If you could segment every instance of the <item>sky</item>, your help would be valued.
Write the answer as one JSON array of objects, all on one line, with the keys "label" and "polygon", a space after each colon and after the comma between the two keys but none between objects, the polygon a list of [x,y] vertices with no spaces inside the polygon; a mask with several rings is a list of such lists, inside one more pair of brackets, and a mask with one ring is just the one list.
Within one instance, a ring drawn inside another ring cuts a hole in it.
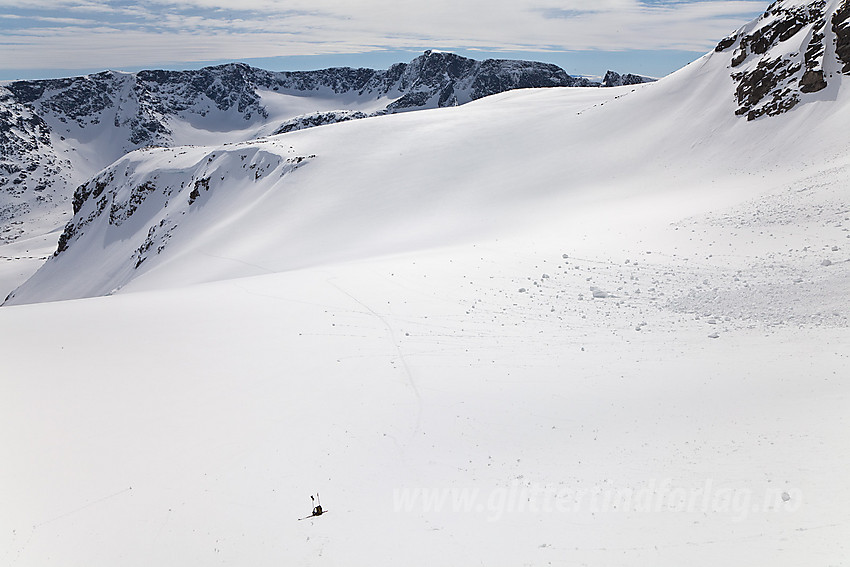
[{"label": "sky", "polygon": [[131,71],[154,68],[191,69],[210,64],[240,61],[271,70],[302,70],[344,66],[384,69],[397,62],[406,62],[428,49],[450,51],[477,59],[494,58],[526,59],[556,63],[572,75],[601,76],[609,69],[660,77],[670,73],[710,51],[718,41],[764,11],[769,1],[683,0],[403,0],[121,0],[0,0],[0,80],[47,78],[82,74],[109,69]]}]

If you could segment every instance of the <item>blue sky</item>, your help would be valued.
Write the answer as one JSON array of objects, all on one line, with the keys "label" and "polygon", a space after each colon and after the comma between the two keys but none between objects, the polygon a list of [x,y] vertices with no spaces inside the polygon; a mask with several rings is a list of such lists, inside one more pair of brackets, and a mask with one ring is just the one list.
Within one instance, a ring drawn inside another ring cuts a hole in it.
[{"label": "blue sky", "polygon": [[342,66],[386,68],[392,63],[408,61],[426,49],[441,49],[480,59],[489,57],[530,59],[555,63],[574,75],[602,75],[607,69],[658,76],[674,71],[713,48],[716,42],[765,10],[769,1],[675,0],[431,0],[239,0],[151,0],[135,2],[124,0],[0,0],[0,80],[64,76],[110,69],[133,71],[145,68],[182,69],[238,60],[273,70],[295,70]]}]

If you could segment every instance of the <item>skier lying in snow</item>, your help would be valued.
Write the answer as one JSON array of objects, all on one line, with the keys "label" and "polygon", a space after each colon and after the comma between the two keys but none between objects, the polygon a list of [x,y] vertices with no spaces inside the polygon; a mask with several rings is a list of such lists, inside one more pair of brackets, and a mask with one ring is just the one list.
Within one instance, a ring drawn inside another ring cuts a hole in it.
[{"label": "skier lying in snow", "polygon": [[[313,509],[312,516],[319,516],[323,514],[323,510],[319,500],[318,499],[318,492],[314,501],[316,504]],[[311,500],[313,500],[313,496],[311,494]]]},{"label": "skier lying in snow", "polygon": [[304,518],[299,518],[299,520],[309,519],[310,518],[320,516],[326,512],[321,506],[318,493],[315,497],[311,494],[311,499],[315,505],[311,515]]}]

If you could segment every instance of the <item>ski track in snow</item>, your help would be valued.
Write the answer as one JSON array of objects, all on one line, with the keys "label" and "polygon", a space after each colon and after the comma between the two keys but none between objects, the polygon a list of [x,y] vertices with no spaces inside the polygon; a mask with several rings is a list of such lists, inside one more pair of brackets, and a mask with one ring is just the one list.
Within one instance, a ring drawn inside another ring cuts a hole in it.
[{"label": "ski track in snow", "polygon": [[410,367],[399,343],[395,335],[394,326],[389,323],[385,315],[380,314],[371,307],[344,289],[339,282],[332,280],[328,280],[328,283],[361,306],[380,321],[387,330],[390,340],[397,354],[397,358],[403,366],[404,372],[411,389],[416,397],[418,406],[417,413],[417,423],[411,435],[414,435],[419,432],[421,419],[422,407],[422,398]]}]

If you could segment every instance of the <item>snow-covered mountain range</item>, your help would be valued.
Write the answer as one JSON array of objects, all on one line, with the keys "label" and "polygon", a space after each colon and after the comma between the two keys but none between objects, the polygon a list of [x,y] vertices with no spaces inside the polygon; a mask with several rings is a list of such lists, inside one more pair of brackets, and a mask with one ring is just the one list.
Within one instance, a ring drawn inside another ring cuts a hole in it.
[{"label": "snow-covered mountain range", "polygon": [[[498,61],[478,62],[449,54],[428,52],[408,65],[396,65],[386,72],[340,69],[309,73],[270,73],[239,65],[191,72],[151,72],[125,76],[109,75],[53,82],[9,84],[18,104],[32,104],[43,113],[52,108],[78,138],[109,115],[109,126],[127,125],[128,144],[153,143],[169,146],[195,136],[211,124],[240,124],[239,134],[227,133],[225,145],[147,149],[128,154],[79,186],[73,197],[73,218],[65,227],[54,255],[40,273],[8,299],[13,302],[101,295],[120,288],[174,256],[187,266],[186,251],[206,246],[209,230],[175,239],[192,223],[199,227],[223,226],[273,195],[286,195],[276,214],[256,223],[281,236],[267,240],[278,252],[263,251],[242,267],[258,263],[285,270],[347,254],[362,240],[387,239],[386,252],[396,249],[411,233],[391,237],[383,228],[397,225],[414,210],[420,220],[428,211],[436,220],[439,190],[428,183],[418,184],[404,201],[404,208],[351,228],[354,234],[331,240],[307,256],[295,244],[316,233],[311,227],[319,201],[323,209],[341,211],[344,202],[356,208],[349,196],[352,175],[372,190],[358,199],[375,199],[376,211],[401,180],[389,183],[380,173],[398,166],[374,161],[377,154],[414,170],[420,156],[396,156],[394,148],[412,147],[407,137],[420,128],[396,118],[342,125],[329,132],[259,138],[328,123],[342,122],[412,108],[453,106],[518,87],[577,84],[575,80],[552,65]],[[593,94],[609,107],[598,123],[558,116],[545,126],[554,132],[579,132],[590,146],[619,147],[626,123],[643,134],[641,147],[622,146],[616,167],[607,167],[607,176],[637,176],[648,167],[721,167],[713,156],[669,146],[678,136],[656,126],[647,132],[647,124],[666,124],[672,114],[689,139],[700,131],[736,150],[721,160],[723,169],[749,167],[752,150],[741,140],[739,115],[746,114],[748,120],[789,111],[798,104],[823,102],[837,97],[845,64],[841,48],[846,14],[818,2],[802,4],[776,3],[760,18],[719,43],[717,50],[660,83],[640,84],[641,78],[608,73],[606,84],[632,85]],[[346,97],[351,110],[317,113],[282,122],[273,100],[312,104],[323,95],[332,107]],[[536,162],[542,155],[569,163],[570,175],[594,175],[587,166],[595,161],[555,157],[563,148],[530,140],[514,154]],[[422,133],[412,145],[425,153],[431,145],[450,146],[465,138],[463,123],[469,113],[443,116],[442,124],[454,124],[449,141]],[[500,138],[506,125],[533,119],[495,112],[492,135]],[[221,278],[216,268],[209,274],[203,259],[191,281]],[[780,155],[788,142],[782,138],[759,144]],[[231,245],[244,237],[254,241],[251,231],[240,230],[227,238]],[[812,73],[830,81],[833,88],[813,88]],[[726,110],[726,93],[733,93],[739,107]],[[303,188],[314,187],[307,199],[292,200]],[[357,157],[366,143],[373,149],[368,159]],[[483,207],[490,198],[481,195],[470,200]],[[518,191],[529,201],[527,190],[517,186],[504,192]],[[767,68],[785,70],[784,75],[763,73]],[[442,184],[461,192],[458,180]],[[34,115],[30,127],[45,128]],[[659,108],[656,101],[667,97],[670,103]],[[339,226],[351,222],[340,212]],[[688,97],[663,94],[691,91]],[[570,109],[571,97],[560,95]],[[409,207],[419,197],[422,207]],[[485,177],[479,166],[470,168]],[[123,106],[112,101],[134,101]],[[441,169],[453,159],[445,157]]]},{"label": "snow-covered mountain range", "polygon": [[[234,142],[350,119],[414,110],[453,106],[505,91],[520,88],[567,86],[601,86],[587,79],[572,77],[555,65],[534,62],[490,59],[479,61],[444,52],[429,51],[408,63],[399,63],[386,70],[339,68],[299,72],[272,72],[237,63],[188,71],[143,71],[136,73],[107,72],[64,79],[8,82],[0,86],[0,223],[0,236],[7,241],[22,234],[9,223],[56,207],[67,208],[67,201],[74,189],[91,175],[128,152],[142,147]],[[611,73],[602,85],[622,84],[619,74]],[[640,82],[651,79],[626,74],[627,81]]]}]

